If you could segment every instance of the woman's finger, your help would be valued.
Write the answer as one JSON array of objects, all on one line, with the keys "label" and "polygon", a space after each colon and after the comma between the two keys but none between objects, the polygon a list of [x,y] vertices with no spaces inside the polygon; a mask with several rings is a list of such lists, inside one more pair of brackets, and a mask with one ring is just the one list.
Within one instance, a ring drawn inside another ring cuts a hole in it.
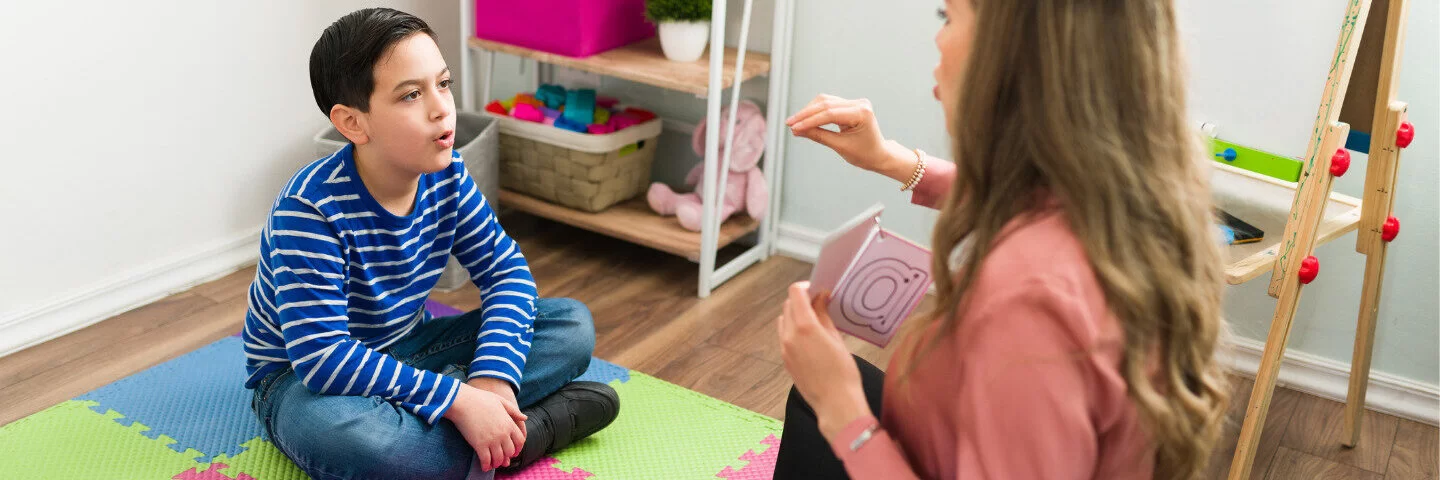
[{"label": "woman's finger", "polygon": [[803,131],[793,133],[800,137],[805,138],[832,149],[836,148],[835,142],[840,138],[838,133],[821,128],[814,128]]},{"label": "woman's finger", "polygon": [[825,101],[817,98],[789,117],[785,121],[786,125],[792,125],[798,121],[808,117],[825,109],[826,105]]},{"label": "woman's finger", "polygon": [[822,94],[811,101],[799,111],[787,118],[786,124],[790,125],[805,118],[830,108],[845,105],[847,101],[839,98]]},{"label": "woman's finger", "polygon": [[790,321],[796,327],[801,327],[813,321],[813,313],[810,308],[810,299],[808,291],[809,282],[798,282],[790,286],[787,304],[789,309]]},{"label": "woman's finger", "polygon": [[816,296],[811,306],[815,314],[816,319],[820,325],[828,330],[834,330],[835,328],[832,318],[828,315],[828,309],[831,296],[828,291]]},{"label": "woman's finger", "polygon": [[843,108],[853,106],[844,102],[828,101],[824,101],[807,106],[793,116],[786,124],[794,129],[800,123],[819,115],[838,108]]},{"label": "woman's finger", "polygon": [[827,110],[852,106],[869,106],[868,101],[858,100],[848,100],[837,97],[821,95],[791,116],[786,121],[787,125],[792,126],[798,122],[817,114]]},{"label": "woman's finger", "polygon": [[796,132],[800,132],[830,124],[838,125],[842,130],[852,128],[865,122],[867,110],[859,106],[844,106],[823,111],[795,123],[791,128]]},{"label": "woman's finger", "polygon": [[787,334],[792,331],[794,324],[793,309],[787,294],[787,299],[783,302],[782,311],[782,328]]}]

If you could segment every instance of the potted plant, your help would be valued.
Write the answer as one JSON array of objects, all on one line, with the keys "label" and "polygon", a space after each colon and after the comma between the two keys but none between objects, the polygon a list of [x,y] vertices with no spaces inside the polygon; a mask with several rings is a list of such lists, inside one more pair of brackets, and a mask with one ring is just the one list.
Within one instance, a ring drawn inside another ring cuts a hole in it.
[{"label": "potted plant", "polygon": [[699,59],[706,49],[710,33],[710,22],[712,5],[710,0],[646,0],[646,15],[650,20],[658,25],[658,33],[664,54],[672,61],[691,62]]}]

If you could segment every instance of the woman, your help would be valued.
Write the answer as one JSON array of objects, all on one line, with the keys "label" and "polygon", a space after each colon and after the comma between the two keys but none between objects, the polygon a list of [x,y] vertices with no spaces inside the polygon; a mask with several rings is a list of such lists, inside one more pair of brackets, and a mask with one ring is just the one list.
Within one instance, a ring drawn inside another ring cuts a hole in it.
[{"label": "woman", "polygon": [[1085,479],[1196,478],[1204,467],[1219,432],[1228,395],[1214,354],[1220,329],[1221,267],[1218,246],[1211,242],[1211,204],[1198,136],[1187,123],[1182,62],[1172,3],[1167,0],[948,0],[940,14],[948,19],[935,40],[941,54],[935,93],[944,108],[956,163],[943,162],[884,140],[867,101],[822,96],[787,120],[794,134],[830,147],[855,166],[885,175],[914,190],[913,202],[941,209],[932,240],[937,302],[902,342],[886,374],[850,356],[826,313],[827,292],[810,292],[804,283],[793,285],[778,325],[786,368],[795,379],[775,478],[911,478]]}]

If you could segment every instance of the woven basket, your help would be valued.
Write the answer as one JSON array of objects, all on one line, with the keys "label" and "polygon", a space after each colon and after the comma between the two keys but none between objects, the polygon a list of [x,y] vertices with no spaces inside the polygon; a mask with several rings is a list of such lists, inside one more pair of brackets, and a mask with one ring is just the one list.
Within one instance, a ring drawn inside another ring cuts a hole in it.
[{"label": "woven basket", "polygon": [[658,119],[610,134],[600,135],[581,134],[543,125],[497,116],[501,121],[500,152],[500,187],[561,205],[593,213],[641,195],[648,186],[661,126]]}]

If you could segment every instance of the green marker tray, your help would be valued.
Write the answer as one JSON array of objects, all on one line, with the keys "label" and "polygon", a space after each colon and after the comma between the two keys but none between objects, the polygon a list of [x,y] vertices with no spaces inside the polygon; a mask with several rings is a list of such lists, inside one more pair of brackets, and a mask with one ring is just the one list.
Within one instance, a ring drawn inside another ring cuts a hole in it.
[{"label": "green marker tray", "polygon": [[[1211,139],[1211,152],[1215,161],[1224,164],[1264,175],[1288,182],[1298,182],[1303,165],[1301,161],[1283,156],[1251,148],[1217,139]],[[1227,149],[1233,150],[1235,154],[1232,161],[1225,154]]]}]

